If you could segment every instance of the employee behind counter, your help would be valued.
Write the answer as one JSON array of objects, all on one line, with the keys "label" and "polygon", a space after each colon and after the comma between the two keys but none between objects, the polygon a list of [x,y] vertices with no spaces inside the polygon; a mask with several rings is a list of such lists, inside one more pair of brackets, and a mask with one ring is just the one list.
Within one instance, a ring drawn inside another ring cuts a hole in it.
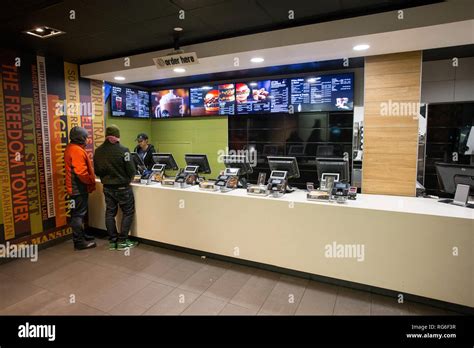
[{"label": "employee behind counter", "polygon": [[138,144],[137,145],[134,150],[139,156],[141,158],[145,165],[148,170],[151,170],[154,164],[153,158],[152,154],[156,152],[154,147],[153,145],[148,143],[148,135],[144,133],[139,133],[136,139],[136,140]]}]

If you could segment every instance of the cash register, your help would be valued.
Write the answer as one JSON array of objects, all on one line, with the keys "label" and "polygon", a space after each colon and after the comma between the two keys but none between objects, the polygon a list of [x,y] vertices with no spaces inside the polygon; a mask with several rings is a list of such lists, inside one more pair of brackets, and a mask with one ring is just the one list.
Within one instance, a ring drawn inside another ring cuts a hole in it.
[{"label": "cash register", "polygon": [[443,196],[451,197],[440,199],[439,202],[449,204],[470,208],[474,208],[474,204],[469,203],[470,197],[473,198],[474,192],[474,166],[470,165],[457,164],[453,163],[444,163],[436,162],[435,166],[439,184]]},{"label": "cash register", "polygon": [[155,163],[152,168],[152,179],[153,181],[162,183],[162,185],[174,186],[174,178],[171,179],[166,177],[165,169],[172,170],[178,170],[178,166],[172,154],[170,153],[153,153],[152,158]]},{"label": "cash register", "polygon": [[132,152],[130,153],[131,157],[131,160],[134,166],[136,172],[134,177],[132,180],[133,183],[138,183],[149,184],[150,177],[151,175],[151,171],[148,171],[141,157],[136,152]]},{"label": "cash register", "polygon": [[222,191],[220,192],[226,192],[238,188],[247,188],[247,181],[245,176],[253,172],[252,168],[247,157],[243,155],[226,155],[221,158],[226,167],[223,173],[219,175],[215,182],[215,186]]},{"label": "cash register", "polygon": [[183,188],[198,184],[201,182],[205,181],[205,178],[199,176],[200,173],[206,174],[210,174],[211,172],[210,166],[206,154],[186,154],[185,157],[186,167],[180,171],[177,175],[175,179],[175,184],[178,186]]},{"label": "cash register", "polygon": [[295,190],[289,184],[289,179],[298,178],[300,177],[297,161],[295,157],[287,157],[267,156],[268,162],[271,172],[268,182],[267,186],[269,193],[275,197],[283,196],[283,194],[292,192]]},{"label": "cash register", "polygon": [[349,183],[349,161],[344,158],[331,158],[316,158],[316,164],[319,183],[319,189],[315,190],[312,186],[308,188],[307,199],[310,200],[323,201],[343,203],[350,199],[356,199],[357,191],[357,187],[351,187]]}]

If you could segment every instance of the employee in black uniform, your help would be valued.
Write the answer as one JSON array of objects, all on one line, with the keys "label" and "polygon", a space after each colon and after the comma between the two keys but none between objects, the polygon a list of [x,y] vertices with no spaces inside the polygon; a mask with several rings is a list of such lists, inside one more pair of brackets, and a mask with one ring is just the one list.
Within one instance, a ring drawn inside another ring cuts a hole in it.
[{"label": "employee in black uniform", "polygon": [[151,170],[154,164],[155,164],[152,157],[152,154],[156,152],[154,147],[153,145],[148,143],[148,135],[144,133],[139,133],[136,139],[138,143],[134,150],[140,157],[143,161],[147,169]]}]

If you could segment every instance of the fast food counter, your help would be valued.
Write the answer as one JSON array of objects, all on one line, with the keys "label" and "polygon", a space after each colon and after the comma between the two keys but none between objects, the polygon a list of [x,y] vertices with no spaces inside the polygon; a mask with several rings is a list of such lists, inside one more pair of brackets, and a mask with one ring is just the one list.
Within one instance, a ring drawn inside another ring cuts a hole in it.
[{"label": "fast food counter", "polygon": [[[426,297],[467,306],[474,307],[474,209],[439,203],[433,199],[359,194],[356,201],[348,201],[343,204],[307,201],[305,191],[295,191],[278,198],[249,196],[242,188],[227,193],[201,191],[197,186],[186,188],[165,187],[155,183],[150,185],[132,184],[136,202],[136,214],[131,235],[150,240],[221,255],[363,284]],[[105,230],[105,206],[102,190],[102,184],[98,183],[96,192],[90,195],[89,206],[89,226]]]}]

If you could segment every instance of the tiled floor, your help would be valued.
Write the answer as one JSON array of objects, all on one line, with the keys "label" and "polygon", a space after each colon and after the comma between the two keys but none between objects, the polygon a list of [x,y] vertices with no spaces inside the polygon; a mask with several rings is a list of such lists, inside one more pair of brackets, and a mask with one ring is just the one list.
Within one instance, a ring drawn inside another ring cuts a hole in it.
[{"label": "tiled floor", "polygon": [[97,248],[84,251],[73,251],[72,242],[68,241],[40,252],[38,261],[16,260],[0,266],[0,315],[30,314],[37,315],[211,315],[420,315],[454,314],[440,309],[414,303],[399,304],[396,299],[258,269],[141,244],[127,255],[123,252],[107,250],[107,241],[99,239]]}]

